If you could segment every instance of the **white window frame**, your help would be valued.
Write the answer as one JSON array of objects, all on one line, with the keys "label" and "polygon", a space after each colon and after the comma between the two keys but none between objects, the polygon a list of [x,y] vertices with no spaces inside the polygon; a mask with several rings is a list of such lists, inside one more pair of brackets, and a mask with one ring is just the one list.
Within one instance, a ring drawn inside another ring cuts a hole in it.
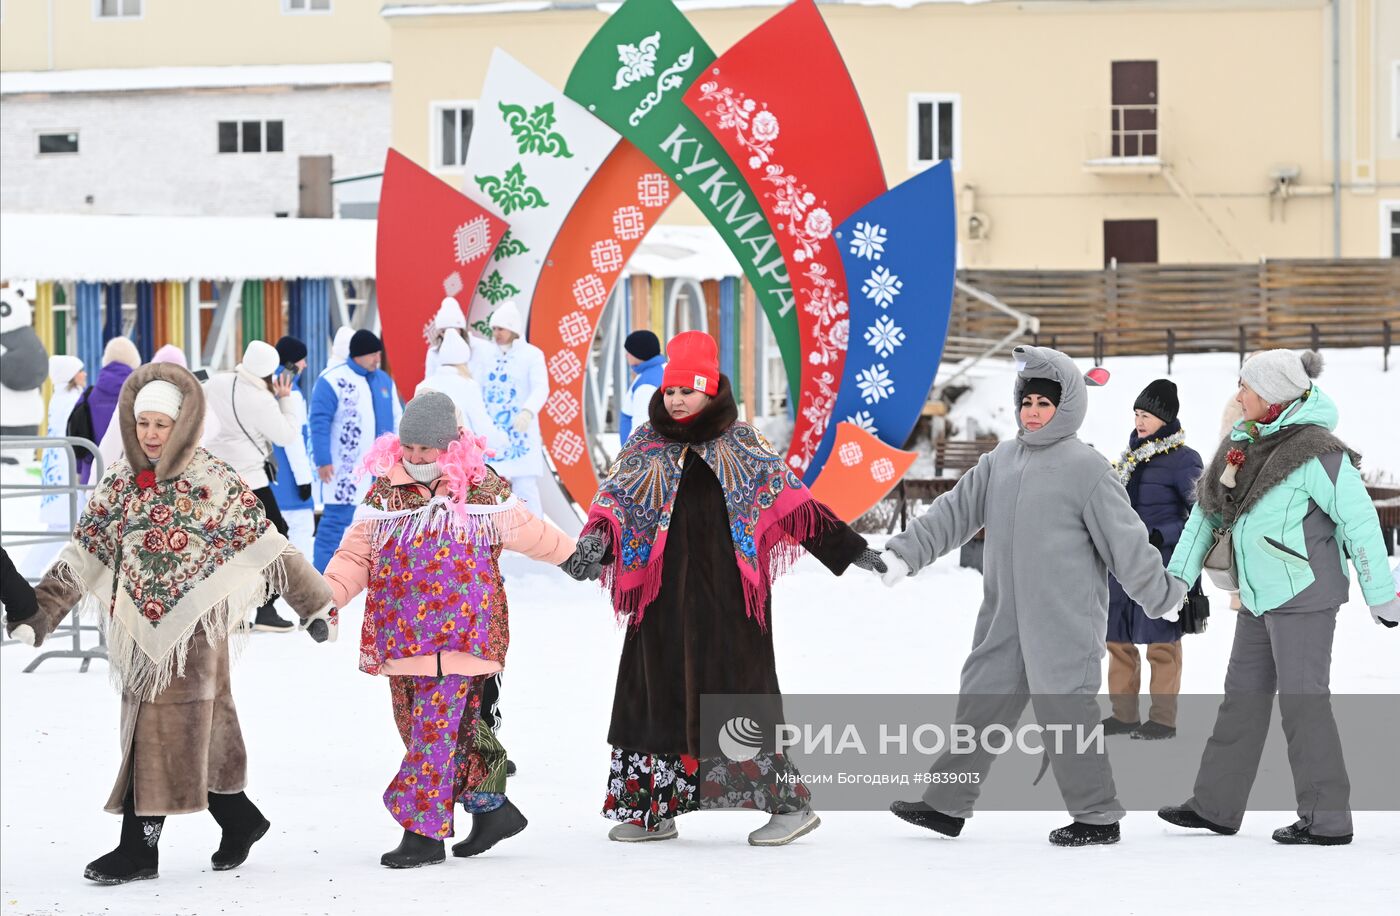
[{"label": "white window frame", "polygon": [[[77,129],[45,128],[34,130],[34,154],[36,158],[46,159],[53,158],[61,158],[81,155],[82,144],[81,139],[81,131]],[[58,135],[61,134],[72,134],[78,136],[78,150],[73,152],[58,152],[44,153],[39,151],[39,138],[45,135]]]},{"label": "white window frame", "polygon": [[907,110],[908,128],[908,164],[911,172],[919,172],[937,164],[938,159],[923,161],[918,157],[919,139],[918,111],[920,103],[930,103],[934,105],[934,145],[935,153],[939,145],[937,133],[937,107],[940,102],[951,102],[953,106],[953,146],[952,167],[955,172],[961,171],[962,157],[962,105],[960,93],[909,93]]},{"label": "white window frame", "polygon": [[1391,237],[1392,233],[1391,222],[1392,213],[1400,212],[1400,199],[1388,199],[1379,202],[1380,229],[1380,247],[1379,254],[1381,258],[1391,259]]},{"label": "white window frame", "polygon": [[439,157],[442,147],[441,114],[444,109],[470,109],[473,113],[473,131],[475,131],[475,117],[478,107],[478,100],[458,99],[460,100],[433,100],[429,104],[430,139],[429,158],[431,171],[452,174],[464,173],[465,169],[465,156],[463,164],[449,165],[440,161]]},{"label": "white window frame", "polygon": [[[144,19],[145,5],[146,0],[136,0],[139,6],[139,11],[135,14],[128,14],[120,13],[110,16],[102,14],[101,10],[102,0],[92,0],[93,6],[93,20],[107,22],[116,21],[138,21]],[[119,0],[119,7],[127,0]]]},{"label": "white window frame", "polygon": [[292,0],[281,0],[282,12],[285,15],[328,15],[333,13],[333,0],[330,0],[327,8],[323,10],[310,8],[310,4],[311,0],[301,0],[305,4],[304,8],[298,9],[291,7]]}]

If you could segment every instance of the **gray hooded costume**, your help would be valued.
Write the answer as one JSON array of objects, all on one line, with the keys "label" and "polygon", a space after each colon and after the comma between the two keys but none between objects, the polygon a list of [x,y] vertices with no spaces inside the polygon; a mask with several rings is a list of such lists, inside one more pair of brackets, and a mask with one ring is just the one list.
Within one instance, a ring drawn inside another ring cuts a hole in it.
[{"label": "gray hooded costume", "polygon": [[[1075,436],[1088,411],[1085,379],[1067,355],[1048,348],[1017,347],[1014,354],[1023,365],[1014,390],[1017,409],[1027,378],[1050,378],[1061,385],[1062,395],[1053,419],[1038,431],[1020,430],[1015,440],[1003,441],[906,530],[887,545],[914,573],[985,529],[984,598],[975,629],[973,648],[962,670],[957,720],[982,728],[997,721],[1013,729],[1030,699],[1040,724],[1063,723],[1089,734],[1099,721],[1098,695],[1107,619],[1109,571],[1150,617],[1157,618],[1181,606],[1187,585],[1168,575],[1125,491],[1105,458]],[[1110,824],[1123,817],[1106,755],[1075,755],[1074,731],[1069,732],[1063,753],[1055,753],[1050,734],[1044,736],[1050,761],[1069,813],[1085,824]],[[934,809],[955,817],[970,817],[980,789],[977,783],[935,780],[923,798]],[[986,751],[960,755],[944,754],[932,767],[933,772],[986,772],[993,758]]]}]

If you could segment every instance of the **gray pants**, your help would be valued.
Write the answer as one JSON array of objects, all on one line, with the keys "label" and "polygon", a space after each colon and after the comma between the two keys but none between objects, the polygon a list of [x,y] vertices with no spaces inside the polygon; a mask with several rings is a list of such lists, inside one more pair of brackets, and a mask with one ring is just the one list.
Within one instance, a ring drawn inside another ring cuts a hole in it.
[{"label": "gray pants", "polygon": [[1189,806],[1201,816],[1217,824],[1238,829],[1241,824],[1269,730],[1274,696],[1277,692],[1297,801],[1298,824],[1323,837],[1352,834],[1348,778],[1339,734],[1330,702],[1330,666],[1337,607],[1319,611],[1271,613],[1256,617],[1246,610],[1239,613],[1225,684],[1225,694],[1213,732],[1205,748]]},{"label": "gray pants", "polygon": [[[1037,722],[1044,726],[1063,724],[1071,728],[1071,734],[1090,734],[1102,718],[1097,699],[1101,678],[1101,650],[1095,653],[1093,645],[1058,644],[1053,633],[1025,632],[1013,612],[982,612],[975,631],[974,647],[963,668],[955,721],[973,726],[979,734],[988,725],[999,724],[1013,730],[1029,702]],[[1057,754],[1049,735],[1044,736],[1051,767],[1067,809],[1076,822],[1099,825],[1115,823],[1124,817],[1107,755],[1090,750],[1078,754],[1072,736]],[[979,749],[969,754],[943,753],[929,769],[935,779],[923,795],[924,802],[939,812],[957,817],[970,817],[995,756],[978,745]],[[976,773],[979,781],[939,781],[939,774]],[[1034,651],[1029,655],[1022,649],[1023,636]],[[1041,624],[1032,616],[1029,625]]]}]

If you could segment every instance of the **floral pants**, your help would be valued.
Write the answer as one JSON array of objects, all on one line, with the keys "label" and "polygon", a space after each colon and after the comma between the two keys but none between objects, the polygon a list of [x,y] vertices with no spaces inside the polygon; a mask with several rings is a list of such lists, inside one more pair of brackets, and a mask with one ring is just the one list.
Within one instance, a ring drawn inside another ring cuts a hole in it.
[{"label": "floral pants", "polygon": [[454,803],[460,800],[469,813],[483,813],[500,807],[505,801],[505,750],[480,719],[483,677],[448,674],[441,676],[390,676],[393,712],[406,752],[399,771],[383,795],[385,806],[403,828],[433,839],[443,839],[454,834]]},{"label": "floral pants", "polygon": [[776,813],[793,813],[809,805],[811,792],[795,778],[798,772],[785,756],[765,753],[739,764],[722,757],[698,758],[687,755],[645,753],[613,747],[608,792],[602,813],[605,817],[655,830],[662,821],[692,811],[742,807]]}]

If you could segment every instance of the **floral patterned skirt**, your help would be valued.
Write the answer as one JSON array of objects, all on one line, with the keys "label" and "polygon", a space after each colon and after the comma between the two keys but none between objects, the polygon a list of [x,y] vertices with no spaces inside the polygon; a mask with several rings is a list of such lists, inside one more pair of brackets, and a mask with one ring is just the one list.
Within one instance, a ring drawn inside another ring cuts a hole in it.
[{"label": "floral patterned skirt", "polygon": [[688,755],[654,754],[613,747],[608,790],[602,813],[604,817],[654,830],[666,819],[697,810],[752,809],[775,813],[793,813],[808,805],[811,792],[800,782],[794,765],[781,754],[763,754],[738,764],[723,757],[696,758]]}]

